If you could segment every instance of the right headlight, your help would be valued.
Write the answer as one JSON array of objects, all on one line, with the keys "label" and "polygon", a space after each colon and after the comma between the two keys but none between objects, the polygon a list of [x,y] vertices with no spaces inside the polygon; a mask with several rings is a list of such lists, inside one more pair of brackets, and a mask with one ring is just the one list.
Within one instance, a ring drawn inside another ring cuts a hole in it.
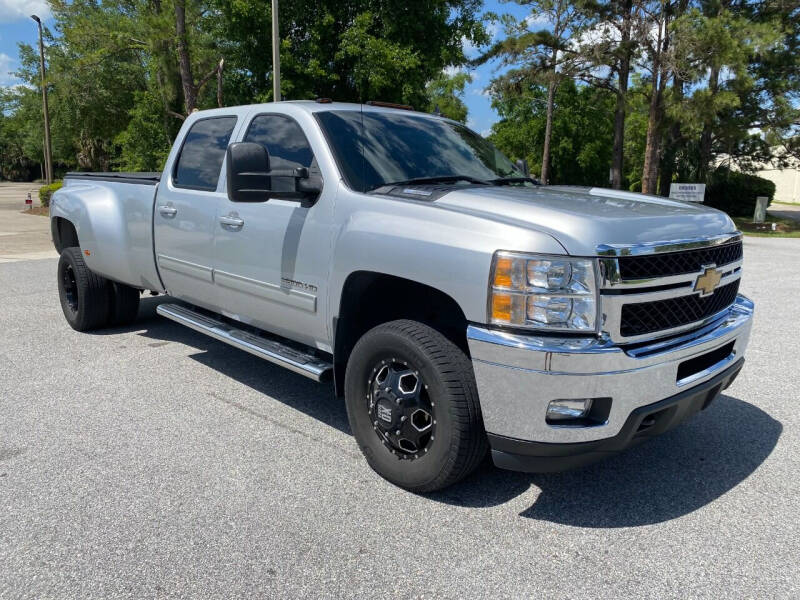
[{"label": "right headlight", "polygon": [[494,324],[554,331],[595,331],[597,323],[597,290],[594,260],[590,259],[535,255],[501,251],[494,254],[489,293],[489,321]]}]

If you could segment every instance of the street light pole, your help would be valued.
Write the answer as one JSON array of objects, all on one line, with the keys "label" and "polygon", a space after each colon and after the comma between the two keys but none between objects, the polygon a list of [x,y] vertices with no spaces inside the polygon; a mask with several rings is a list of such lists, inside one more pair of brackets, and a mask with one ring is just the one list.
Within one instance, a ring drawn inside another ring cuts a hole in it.
[{"label": "street light pole", "polygon": [[280,81],[280,58],[279,53],[280,47],[278,17],[278,0],[272,0],[272,43],[273,65],[273,101],[277,102],[281,100]]},{"label": "street light pole", "polygon": [[50,135],[49,112],[48,108],[47,95],[46,77],[42,26],[40,18],[36,15],[31,15],[31,18],[37,22],[39,37],[40,61],[43,101],[43,109],[45,133],[45,146],[44,150],[45,166],[45,178],[47,184],[51,184],[53,180],[53,176],[52,153]]}]

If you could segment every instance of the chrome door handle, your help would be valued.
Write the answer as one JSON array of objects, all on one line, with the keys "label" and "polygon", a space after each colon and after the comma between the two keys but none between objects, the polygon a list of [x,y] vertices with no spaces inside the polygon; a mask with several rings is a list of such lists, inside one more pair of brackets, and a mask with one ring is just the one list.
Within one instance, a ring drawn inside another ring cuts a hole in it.
[{"label": "chrome door handle", "polygon": [[162,216],[167,217],[174,217],[178,212],[176,208],[166,205],[162,205],[164,206],[159,206],[158,210]]},{"label": "chrome door handle", "polygon": [[218,219],[222,225],[234,229],[240,229],[244,224],[244,220],[240,218],[233,216],[222,216]]}]

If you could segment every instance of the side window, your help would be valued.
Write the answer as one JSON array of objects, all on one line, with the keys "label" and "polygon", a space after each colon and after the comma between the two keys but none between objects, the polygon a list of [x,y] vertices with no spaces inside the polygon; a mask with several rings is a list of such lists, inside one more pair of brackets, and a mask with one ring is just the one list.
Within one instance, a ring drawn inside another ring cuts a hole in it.
[{"label": "side window", "polygon": [[[312,174],[318,170],[311,148],[300,126],[293,119],[280,115],[259,115],[253,119],[248,129],[244,141],[258,143],[264,146],[270,154],[270,170],[283,170],[306,166]],[[273,176],[272,181],[272,189],[279,191],[288,191],[294,189],[294,180],[289,177],[283,177]]]},{"label": "side window", "polygon": [[236,116],[208,118],[198,121],[191,127],[184,140],[173,175],[173,181],[176,186],[211,191],[216,190],[221,168],[231,134],[236,123]]}]

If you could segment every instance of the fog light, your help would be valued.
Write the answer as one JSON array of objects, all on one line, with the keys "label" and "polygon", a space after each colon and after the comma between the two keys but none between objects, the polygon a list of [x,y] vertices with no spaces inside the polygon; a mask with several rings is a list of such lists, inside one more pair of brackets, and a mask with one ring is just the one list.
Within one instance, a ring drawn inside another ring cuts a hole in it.
[{"label": "fog light", "polygon": [[554,400],[550,402],[547,409],[546,418],[548,422],[554,422],[586,418],[591,410],[593,399],[563,399],[561,400]]}]

